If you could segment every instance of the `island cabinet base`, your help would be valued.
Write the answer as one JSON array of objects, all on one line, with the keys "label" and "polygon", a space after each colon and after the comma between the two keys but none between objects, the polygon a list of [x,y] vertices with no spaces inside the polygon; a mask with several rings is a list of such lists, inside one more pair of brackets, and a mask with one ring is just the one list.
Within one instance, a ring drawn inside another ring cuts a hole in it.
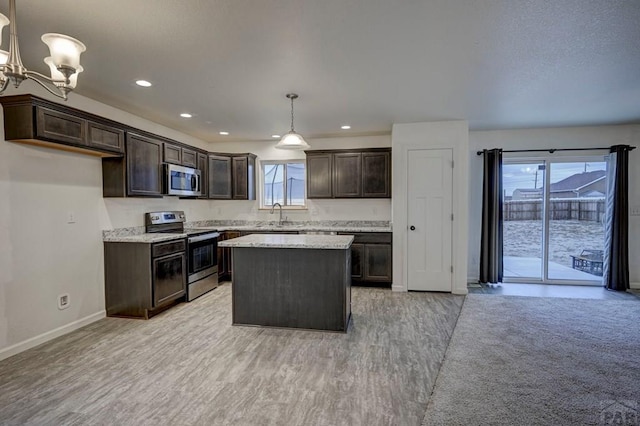
[{"label": "island cabinet base", "polygon": [[250,325],[347,332],[351,312],[351,258],[350,249],[311,249],[234,247],[232,253],[234,272],[232,284],[233,302],[233,325]]}]

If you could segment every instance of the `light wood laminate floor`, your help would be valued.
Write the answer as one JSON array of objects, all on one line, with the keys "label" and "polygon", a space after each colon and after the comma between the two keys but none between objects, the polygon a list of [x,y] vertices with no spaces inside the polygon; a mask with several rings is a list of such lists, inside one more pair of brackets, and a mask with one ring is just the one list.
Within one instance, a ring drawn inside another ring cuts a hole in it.
[{"label": "light wood laminate floor", "polygon": [[419,425],[463,302],[463,296],[426,293],[394,293],[386,289],[353,288],[353,322],[347,334],[231,326],[231,284],[226,282],[212,292],[188,304],[182,304],[148,321],[106,318],[74,332],[0,362],[0,425],[397,425]]}]

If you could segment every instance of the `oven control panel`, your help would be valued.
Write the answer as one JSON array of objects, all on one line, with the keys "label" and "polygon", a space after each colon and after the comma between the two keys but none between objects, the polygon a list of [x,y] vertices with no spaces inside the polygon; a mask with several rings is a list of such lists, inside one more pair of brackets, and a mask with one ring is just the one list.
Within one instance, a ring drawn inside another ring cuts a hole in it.
[{"label": "oven control panel", "polygon": [[186,221],[186,217],[183,211],[167,211],[163,212],[151,212],[145,214],[145,225],[154,225],[176,223],[182,223]]}]

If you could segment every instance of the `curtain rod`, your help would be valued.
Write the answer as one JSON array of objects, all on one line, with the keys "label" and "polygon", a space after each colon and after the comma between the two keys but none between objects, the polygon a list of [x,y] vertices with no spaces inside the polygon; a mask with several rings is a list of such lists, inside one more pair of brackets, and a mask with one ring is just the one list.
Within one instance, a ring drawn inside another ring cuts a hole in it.
[{"label": "curtain rod", "polygon": [[[612,147],[600,147],[596,148],[574,148],[542,149],[515,150],[503,150],[502,153],[526,152],[546,152],[553,153],[557,151],[582,151],[605,150],[610,150]],[[633,150],[637,147],[629,146],[629,151]],[[484,151],[477,151],[477,155],[482,155]]]}]

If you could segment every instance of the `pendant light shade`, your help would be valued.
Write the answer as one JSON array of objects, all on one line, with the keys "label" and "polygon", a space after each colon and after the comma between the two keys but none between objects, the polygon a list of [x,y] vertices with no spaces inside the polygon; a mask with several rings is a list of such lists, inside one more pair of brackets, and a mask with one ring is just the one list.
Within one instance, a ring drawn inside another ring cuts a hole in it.
[{"label": "pendant light shade", "polygon": [[293,101],[298,98],[298,95],[294,93],[290,93],[285,96],[291,100],[291,129],[288,133],[284,135],[275,147],[275,148],[280,149],[298,150],[302,150],[311,148],[309,144],[305,141],[303,137],[294,130],[294,116]]}]

